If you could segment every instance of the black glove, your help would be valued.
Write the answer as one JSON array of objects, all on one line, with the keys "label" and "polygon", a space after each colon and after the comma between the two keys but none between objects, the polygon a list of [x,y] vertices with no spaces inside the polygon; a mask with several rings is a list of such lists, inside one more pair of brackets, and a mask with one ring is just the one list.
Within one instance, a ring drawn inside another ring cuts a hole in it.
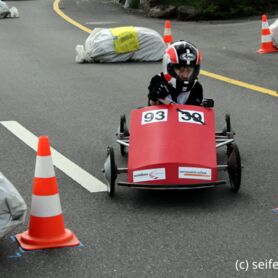
[{"label": "black glove", "polygon": [[214,100],[212,99],[204,99],[202,103],[203,106],[209,108],[214,107]]},{"label": "black glove", "polygon": [[167,87],[164,83],[161,82],[157,84],[150,90],[149,97],[149,99],[153,101],[157,101],[159,99],[163,99],[169,95],[170,93],[169,89]]}]

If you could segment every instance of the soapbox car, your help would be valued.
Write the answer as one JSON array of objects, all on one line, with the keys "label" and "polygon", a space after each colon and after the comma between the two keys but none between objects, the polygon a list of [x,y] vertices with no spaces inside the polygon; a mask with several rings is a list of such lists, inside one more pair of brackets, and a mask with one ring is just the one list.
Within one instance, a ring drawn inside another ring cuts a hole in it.
[{"label": "soapbox car", "polygon": [[[123,173],[127,173],[127,181],[118,181],[117,185],[141,189],[195,189],[215,187],[226,183],[226,180],[218,180],[218,170],[227,170],[229,177],[231,189],[234,193],[239,190],[241,182],[241,162],[239,150],[235,142],[234,135],[235,134],[231,127],[230,116],[226,115],[226,126],[220,131],[215,132],[215,122],[214,109],[210,107],[197,106],[174,104],[166,105],[150,106],[133,110],[130,116],[130,132],[127,126],[125,114],[121,116],[120,125],[117,132],[117,142],[120,146],[121,154],[128,157],[128,168],[118,168],[115,162],[114,151],[112,147],[108,147],[103,172],[107,182],[108,194],[114,196],[117,175]],[[225,146],[227,148],[224,165],[217,165],[217,153],[216,149]]]}]

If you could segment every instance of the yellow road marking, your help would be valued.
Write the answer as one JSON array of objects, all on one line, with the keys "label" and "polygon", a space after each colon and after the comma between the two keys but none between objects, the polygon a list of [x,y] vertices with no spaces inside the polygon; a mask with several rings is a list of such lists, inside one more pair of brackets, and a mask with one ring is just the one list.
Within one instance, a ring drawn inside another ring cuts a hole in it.
[{"label": "yellow road marking", "polygon": [[245,88],[255,91],[265,94],[272,95],[270,96],[278,97],[278,92],[273,90],[268,89],[254,85],[240,81],[233,79],[220,75],[216,74],[203,70],[201,70],[200,73],[205,76],[219,80],[234,85]]},{"label": "yellow road marking", "polygon": [[[227,77],[213,73],[203,70],[201,70],[200,73],[205,76],[225,82],[233,85],[241,87],[258,92],[276,97],[278,97],[278,92],[273,90],[254,85]],[[55,0],[53,4],[53,8],[56,13],[64,19],[71,24],[84,31],[88,33],[90,33],[92,30],[86,27],[64,14],[60,9],[59,4],[61,0]]]},{"label": "yellow road marking", "polygon": [[53,4],[53,8],[56,13],[64,19],[71,24],[84,31],[88,33],[90,33],[92,30],[82,25],[76,21],[72,19],[63,13],[60,9],[59,4],[61,0],[55,0]]}]

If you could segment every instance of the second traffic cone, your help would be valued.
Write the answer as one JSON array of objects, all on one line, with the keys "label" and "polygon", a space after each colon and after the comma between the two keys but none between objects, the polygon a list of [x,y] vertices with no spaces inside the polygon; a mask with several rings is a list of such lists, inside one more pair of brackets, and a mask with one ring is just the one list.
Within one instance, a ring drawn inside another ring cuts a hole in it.
[{"label": "second traffic cone", "polygon": [[29,230],[15,236],[16,237],[21,247],[26,250],[32,250],[41,249],[63,247],[80,245],[79,241],[72,231],[65,229],[57,183],[53,166],[49,143],[47,135],[39,137],[34,180],[32,196],[31,213],[29,225]]},{"label": "second traffic cone", "polygon": [[171,31],[171,25],[170,20],[166,20],[165,22],[164,35],[164,42],[167,44],[171,44],[173,41],[173,39]]},{"label": "second traffic cone", "polygon": [[271,33],[270,31],[268,22],[267,17],[266,15],[262,15],[262,21],[261,40],[261,47],[257,52],[262,54],[274,52],[277,52],[278,50],[273,44]]}]

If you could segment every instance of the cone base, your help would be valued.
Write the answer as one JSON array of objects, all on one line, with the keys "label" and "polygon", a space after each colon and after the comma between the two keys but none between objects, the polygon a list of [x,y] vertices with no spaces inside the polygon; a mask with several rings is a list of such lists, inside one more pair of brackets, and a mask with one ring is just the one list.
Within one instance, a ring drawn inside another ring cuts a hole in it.
[{"label": "cone base", "polygon": [[278,48],[274,48],[274,47],[270,49],[262,49],[262,48],[256,51],[256,52],[261,54],[268,53],[278,52]]},{"label": "cone base", "polygon": [[28,230],[20,234],[16,234],[16,238],[21,247],[25,250],[36,250],[43,249],[56,248],[69,247],[76,246],[80,244],[80,242],[73,232],[68,229],[65,229],[65,233],[59,236],[47,238],[37,238],[30,236],[29,232]]}]

